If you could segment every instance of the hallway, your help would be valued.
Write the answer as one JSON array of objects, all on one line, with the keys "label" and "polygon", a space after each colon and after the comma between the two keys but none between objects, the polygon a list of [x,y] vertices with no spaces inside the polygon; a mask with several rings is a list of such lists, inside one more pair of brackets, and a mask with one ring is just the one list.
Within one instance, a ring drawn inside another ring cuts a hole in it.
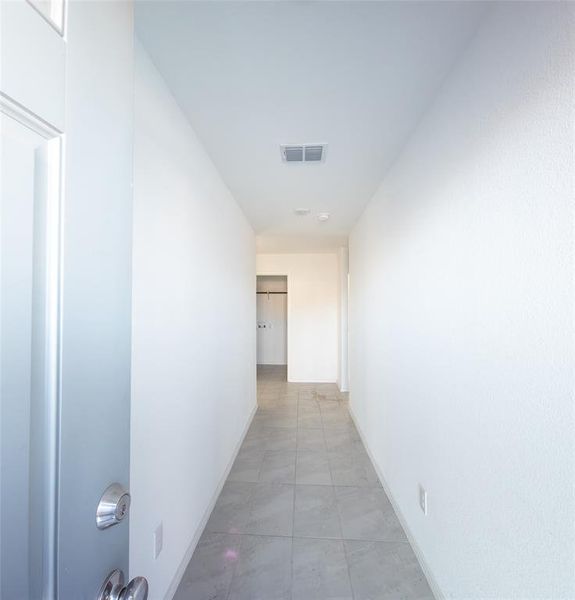
[{"label": "hallway", "polygon": [[575,77],[575,0],[339,0],[0,0],[0,596],[7,600],[575,600]]},{"label": "hallway", "polygon": [[338,600],[433,599],[431,591],[375,472],[348,412],[347,395],[339,392],[335,384],[295,384],[286,382],[285,367],[259,366],[258,371],[258,410],[177,592],[173,600]]}]

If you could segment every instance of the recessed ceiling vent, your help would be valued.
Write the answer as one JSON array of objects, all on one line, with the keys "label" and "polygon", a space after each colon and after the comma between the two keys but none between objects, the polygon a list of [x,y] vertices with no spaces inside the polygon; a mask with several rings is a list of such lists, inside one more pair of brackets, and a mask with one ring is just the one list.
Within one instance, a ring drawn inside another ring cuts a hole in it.
[{"label": "recessed ceiling vent", "polygon": [[280,146],[282,158],[285,162],[321,162],[325,157],[326,144],[310,144],[308,145],[284,145]]}]

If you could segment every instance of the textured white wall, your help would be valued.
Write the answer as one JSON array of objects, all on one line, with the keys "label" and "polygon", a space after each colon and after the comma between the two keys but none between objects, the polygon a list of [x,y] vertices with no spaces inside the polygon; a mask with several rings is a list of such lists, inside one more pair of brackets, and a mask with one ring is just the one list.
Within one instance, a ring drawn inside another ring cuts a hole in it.
[{"label": "textured white wall", "polygon": [[[351,405],[371,451],[431,572],[445,596],[453,599],[575,598],[574,471],[575,450],[574,401],[573,251],[574,245],[574,86],[573,3],[510,3],[493,5],[475,38],[462,56],[350,236],[351,267]],[[429,515],[424,517],[418,506],[418,483],[429,490]]]},{"label": "textured white wall", "polygon": [[[136,59],[135,172],[133,280],[133,332],[131,489],[133,500],[130,523],[130,568],[132,575],[143,574],[150,580],[150,600],[162,600],[198,531],[255,405],[255,235],[145,52],[138,45]],[[157,561],[153,557],[153,532],[161,521],[164,529],[164,548]]]},{"label": "textured white wall", "polygon": [[349,254],[348,247],[341,247],[338,252],[339,301],[338,308],[339,312],[338,333],[338,374],[337,383],[340,391],[345,392],[349,391],[349,387],[348,340],[348,323],[349,267]]},{"label": "textured white wall", "polygon": [[336,382],[338,371],[338,305],[339,287],[338,254],[257,254],[257,275],[288,275],[288,380],[296,382]]}]

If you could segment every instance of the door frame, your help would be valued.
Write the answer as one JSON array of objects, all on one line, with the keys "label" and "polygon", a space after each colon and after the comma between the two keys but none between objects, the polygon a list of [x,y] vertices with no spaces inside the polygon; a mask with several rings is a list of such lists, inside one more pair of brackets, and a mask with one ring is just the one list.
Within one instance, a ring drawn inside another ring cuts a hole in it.
[{"label": "door frame", "polygon": [[58,564],[58,518],[60,443],[61,381],[61,308],[62,286],[62,259],[64,151],[65,135],[59,129],[0,90],[0,112],[4,118],[9,118],[48,141],[56,141],[57,145],[54,151],[57,163],[51,167],[58,170],[50,175],[56,183],[57,189],[53,191],[51,213],[47,227],[47,271],[46,350],[45,368],[46,372],[46,399],[47,431],[45,449],[47,460],[47,472],[43,474],[47,492],[47,502],[43,509],[43,521],[46,527],[42,550],[44,579],[42,583],[43,596],[47,598],[57,598]]},{"label": "door frame", "polygon": [[290,274],[287,272],[265,271],[256,271],[256,292],[257,290],[257,277],[285,277],[286,279],[287,300],[286,321],[286,352],[287,374],[287,380],[289,383],[290,377],[290,362],[289,358],[290,338],[290,316],[291,312],[290,287]]}]

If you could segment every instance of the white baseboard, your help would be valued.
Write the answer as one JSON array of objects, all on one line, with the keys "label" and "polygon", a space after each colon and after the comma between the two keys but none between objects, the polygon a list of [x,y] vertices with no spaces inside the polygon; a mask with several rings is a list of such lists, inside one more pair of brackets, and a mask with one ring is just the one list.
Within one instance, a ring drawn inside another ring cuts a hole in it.
[{"label": "white baseboard", "polygon": [[204,530],[227,478],[251,424],[257,409],[257,403],[253,409],[247,421],[245,428],[222,477],[216,489],[188,548],[165,595],[165,600],[172,600],[176,592],[201,536]]},{"label": "white baseboard", "polygon": [[351,406],[349,406],[349,411],[364,446],[380,480],[385,492],[388,497],[397,516],[405,532],[422,570],[426,577],[436,600],[446,600],[435,579],[430,568],[425,559],[423,554],[410,530],[404,517],[395,499],[394,498],[381,470],[376,462],[361,428]]}]

